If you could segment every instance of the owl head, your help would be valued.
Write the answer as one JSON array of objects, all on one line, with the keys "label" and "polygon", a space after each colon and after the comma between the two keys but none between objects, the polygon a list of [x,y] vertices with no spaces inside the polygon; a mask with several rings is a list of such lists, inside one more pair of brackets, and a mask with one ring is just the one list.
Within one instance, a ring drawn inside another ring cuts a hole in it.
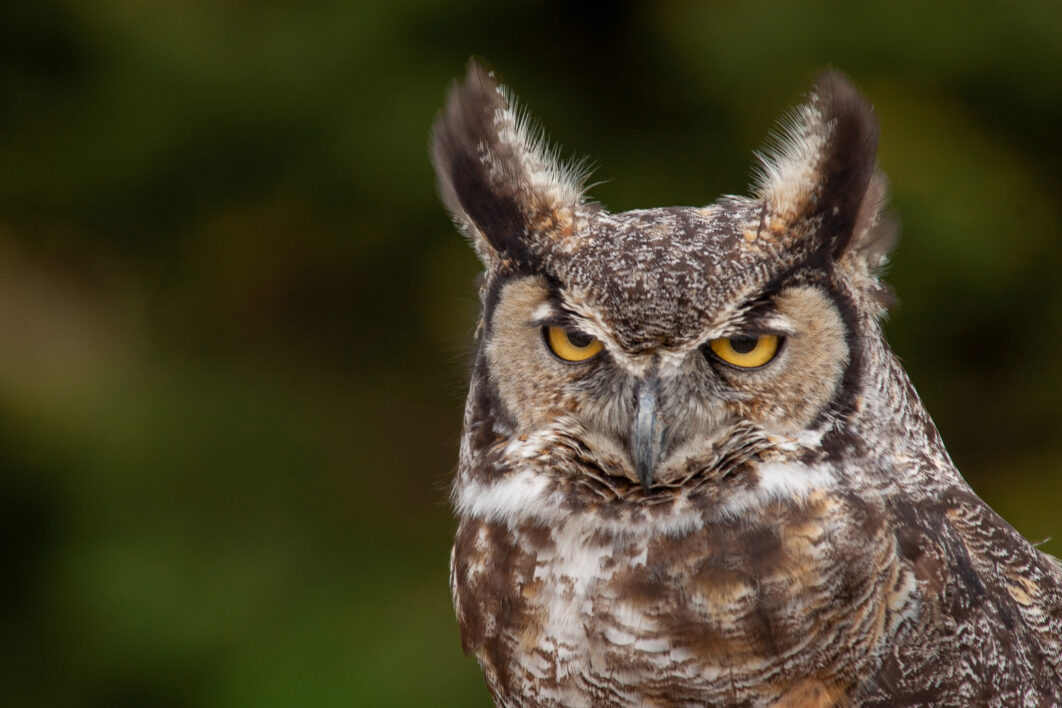
[{"label": "owl head", "polygon": [[[509,506],[521,504],[521,497],[561,490],[585,505],[654,504],[694,488],[719,490],[742,479],[736,472],[771,459],[825,453],[829,437],[852,439],[868,395],[879,386],[868,373],[884,347],[878,324],[889,294],[878,278],[895,231],[881,214],[886,184],[876,167],[877,125],[870,106],[842,76],[828,72],[817,81],[806,103],[786,117],[760,160],[751,197],[726,196],[704,207],[668,207],[613,213],[585,197],[581,171],[561,162],[488,71],[472,62],[464,81],[454,86],[433,130],[432,155],[442,200],[486,267],[480,287],[482,311],[457,484],[465,486],[513,475],[526,476],[526,486],[505,486]],[[483,486],[458,504],[474,505],[489,489]]]}]

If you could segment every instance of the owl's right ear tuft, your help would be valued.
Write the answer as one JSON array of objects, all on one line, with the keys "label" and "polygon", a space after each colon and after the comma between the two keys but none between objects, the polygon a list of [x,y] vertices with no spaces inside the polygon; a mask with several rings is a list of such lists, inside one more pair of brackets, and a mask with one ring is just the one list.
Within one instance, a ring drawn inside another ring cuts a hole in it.
[{"label": "owl's right ear tuft", "polygon": [[560,162],[539,133],[529,128],[527,119],[514,108],[505,91],[482,65],[472,60],[465,79],[452,87],[445,107],[436,119],[432,134],[431,151],[440,197],[461,229],[471,240],[479,256],[488,267],[500,261],[526,267],[536,264],[541,245],[550,237],[549,232],[571,222],[574,210],[582,200],[582,174]]},{"label": "owl's right ear tuft", "polygon": [[[759,155],[761,163],[754,192],[790,232],[804,234],[804,247],[826,251],[837,261],[854,247],[872,251],[887,250],[887,239],[871,234],[884,201],[885,180],[875,167],[879,127],[871,106],[846,77],[835,71],[828,71],[819,76],[808,102],[800,106],[781,122],[779,130],[769,140],[767,152]],[[860,243],[868,238],[876,243]]]}]

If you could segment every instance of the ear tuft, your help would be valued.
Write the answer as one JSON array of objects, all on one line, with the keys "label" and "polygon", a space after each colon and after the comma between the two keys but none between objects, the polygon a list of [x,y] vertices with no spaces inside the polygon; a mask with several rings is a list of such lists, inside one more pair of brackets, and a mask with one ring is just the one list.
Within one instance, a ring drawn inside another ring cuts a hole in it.
[{"label": "ear tuft", "polygon": [[464,82],[454,84],[445,107],[436,120],[432,133],[431,152],[441,198],[456,222],[471,240],[482,260],[488,265],[498,258],[528,265],[535,260],[535,238],[542,230],[571,220],[573,211],[581,201],[584,176],[575,169],[560,162],[539,131],[530,128],[528,118],[513,107],[513,102],[491,73],[476,61],[470,61]]},{"label": "ear tuft", "polygon": [[[823,73],[816,82],[809,101],[781,121],[778,131],[769,138],[767,150],[758,156],[761,162],[754,188],[756,196],[763,200],[768,210],[791,230],[813,232],[818,246],[828,248],[833,259],[839,259],[857,235],[857,223],[861,218],[867,223],[877,218],[864,209],[875,171],[877,143],[879,129],[871,107],[846,78],[837,71]],[[878,197],[870,200],[878,208]]]},{"label": "ear tuft", "polygon": [[869,271],[874,272],[884,267],[898,238],[899,227],[894,217],[886,211],[888,184],[886,176],[880,171],[875,171],[856,216],[853,229],[853,236],[844,256],[858,260]]}]

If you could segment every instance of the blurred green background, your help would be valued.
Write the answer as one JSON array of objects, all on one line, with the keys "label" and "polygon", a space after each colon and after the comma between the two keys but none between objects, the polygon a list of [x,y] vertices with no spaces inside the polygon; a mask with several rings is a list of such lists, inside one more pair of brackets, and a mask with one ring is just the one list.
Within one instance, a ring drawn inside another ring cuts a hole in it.
[{"label": "blurred green background", "polygon": [[5,3],[0,10],[0,609],[0,696],[11,706],[224,706],[487,705],[475,661],[462,656],[446,586],[452,522],[445,493],[455,461],[475,300],[476,261],[437,203],[427,153],[428,127],[470,54],[484,56],[569,154],[594,158],[595,197],[613,209],[705,202],[746,189],[753,150],[824,65],[846,70],[874,103],[882,124],[880,162],[893,181],[892,203],[904,226],[890,279],[901,299],[886,329],[972,486],[1027,536],[1062,554],[1062,202],[1062,16],[1059,3],[662,3],[232,2]]}]

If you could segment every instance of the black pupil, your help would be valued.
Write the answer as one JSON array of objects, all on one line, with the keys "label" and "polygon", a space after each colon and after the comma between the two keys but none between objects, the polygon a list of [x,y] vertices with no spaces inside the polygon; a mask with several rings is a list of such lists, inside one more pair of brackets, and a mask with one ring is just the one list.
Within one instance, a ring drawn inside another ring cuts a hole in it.
[{"label": "black pupil", "polygon": [[574,329],[566,330],[566,335],[570,343],[577,348],[583,348],[591,344],[595,340],[592,336]]},{"label": "black pupil", "polygon": [[740,354],[745,354],[751,352],[756,346],[759,340],[759,337],[736,337],[730,339],[730,343],[733,350]]}]

